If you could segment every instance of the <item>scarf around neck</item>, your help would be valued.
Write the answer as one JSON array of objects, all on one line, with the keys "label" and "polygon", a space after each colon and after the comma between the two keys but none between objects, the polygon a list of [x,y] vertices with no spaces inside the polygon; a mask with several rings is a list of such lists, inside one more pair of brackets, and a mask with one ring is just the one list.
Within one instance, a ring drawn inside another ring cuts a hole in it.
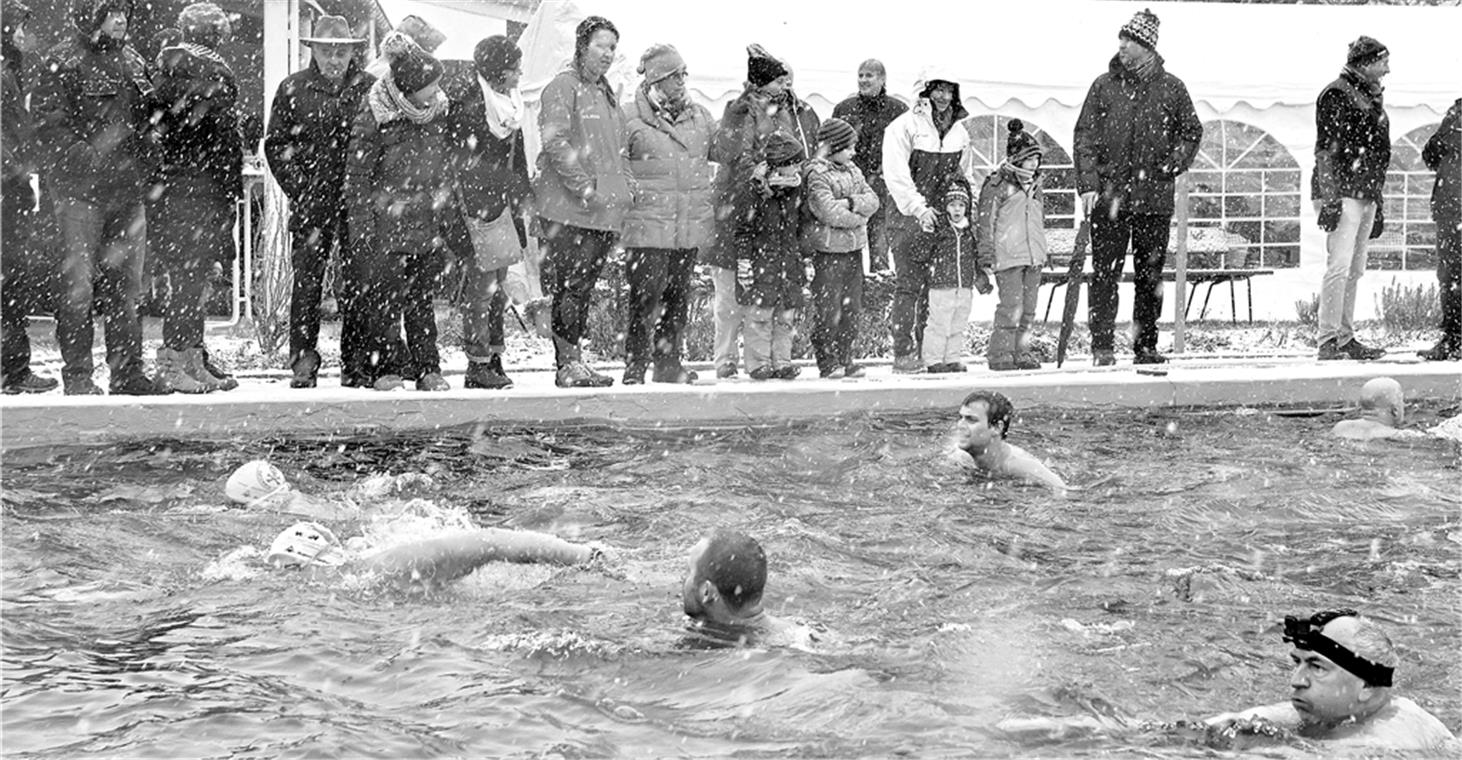
[{"label": "scarf around neck", "polygon": [[1379,98],[1384,89],[1380,82],[1367,76],[1354,66],[1346,65],[1342,71],[1342,76],[1351,80],[1368,95],[1373,98]]},{"label": "scarf around neck", "polygon": [[521,93],[517,88],[513,88],[507,95],[497,92],[479,74],[477,78],[483,94],[485,118],[492,134],[500,140],[505,140],[521,128],[524,105]]},{"label": "scarf around neck", "polygon": [[1158,56],[1155,52],[1143,62],[1129,68],[1130,71],[1140,80],[1145,81],[1151,78],[1157,69]]},{"label": "scarf around neck", "polygon": [[1014,179],[1024,188],[1029,189],[1033,183],[1038,169],[1027,169],[1017,165],[1007,160],[1001,166],[1001,170]]},{"label": "scarf around neck", "polygon": [[398,119],[404,119],[416,124],[426,124],[446,112],[449,103],[443,94],[439,93],[431,103],[424,107],[415,105],[401,92],[390,76],[377,80],[372,86],[368,96],[369,106],[378,123],[382,125]]}]

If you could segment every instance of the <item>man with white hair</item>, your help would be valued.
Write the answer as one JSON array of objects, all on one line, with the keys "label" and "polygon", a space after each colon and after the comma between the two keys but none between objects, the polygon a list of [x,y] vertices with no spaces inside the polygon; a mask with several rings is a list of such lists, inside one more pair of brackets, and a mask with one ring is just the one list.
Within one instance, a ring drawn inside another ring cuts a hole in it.
[{"label": "man with white hair", "polygon": [[1241,721],[1262,720],[1288,729],[1305,738],[1325,740],[1328,747],[1339,746],[1368,749],[1441,751],[1462,749],[1443,723],[1411,700],[1392,693],[1393,677],[1398,658],[1393,644],[1377,623],[1349,609],[1319,612],[1307,618],[1286,616],[1283,640],[1294,645],[1290,656],[1295,665],[1290,681],[1292,693],[1289,701],[1214,716],[1205,722],[1217,728]]}]

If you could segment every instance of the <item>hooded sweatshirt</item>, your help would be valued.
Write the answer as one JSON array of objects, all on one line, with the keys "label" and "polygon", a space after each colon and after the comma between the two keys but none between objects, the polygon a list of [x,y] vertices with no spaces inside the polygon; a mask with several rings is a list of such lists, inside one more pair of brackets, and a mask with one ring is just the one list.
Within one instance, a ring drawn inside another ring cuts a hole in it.
[{"label": "hooded sweatshirt", "polygon": [[[884,136],[882,168],[888,191],[899,213],[916,219],[935,205],[928,199],[936,198],[959,177],[972,186],[973,154],[969,133],[962,122],[969,115],[961,102],[959,84],[952,74],[938,70],[927,70],[916,84],[917,105],[891,122]],[[937,81],[954,84],[953,114],[948,128],[941,132],[926,94]]]}]

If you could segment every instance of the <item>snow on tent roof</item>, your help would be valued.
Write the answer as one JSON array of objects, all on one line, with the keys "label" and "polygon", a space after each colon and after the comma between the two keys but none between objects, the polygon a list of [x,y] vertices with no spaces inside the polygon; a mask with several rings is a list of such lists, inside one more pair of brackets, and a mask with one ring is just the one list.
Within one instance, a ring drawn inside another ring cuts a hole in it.
[{"label": "snow on tent roof", "polygon": [[1388,106],[1429,105],[1440,114],[1462,91],[1456,72],[1462,71],[1462,7],[1355,6],[1045,0],[1004,3],[957,3],[941,0],[857,4],[775,0],[742,0],[736,3],[688,3],[663,0],[544,0],[519,42],[525,52],[522,90],[530,102],[572,56],[574,26],[588,14],[610,18],[621,31],[620,59],[610,73],[612,83],[627,92],[640,81],[634,70],[641,52],[657,41],[675,45],[687,59],[691,87],[705,102],[720,102],[743,90],[747,43],[758,42],[793,68],[798,95],[837,102],[854,92],[857,63],[874,56],[889,68],[889,92],[909,98],[919,71],[932,63],[953,69],[961,77],[963,95],[996,109],[1013,99],[1035,109],[1050,100],[1076,108],[1115,52],[1118,31],[1139,9],[1150,8],[1161,20],[1159,49],[1170,71],[1184,79],[1194,99],[1224,113],[1242,101],[1262,109],[1276,104],[1309,105],[1343,66],[1348,42],[1365,33],[1390,47],[1392,72],[1385,81]]}]

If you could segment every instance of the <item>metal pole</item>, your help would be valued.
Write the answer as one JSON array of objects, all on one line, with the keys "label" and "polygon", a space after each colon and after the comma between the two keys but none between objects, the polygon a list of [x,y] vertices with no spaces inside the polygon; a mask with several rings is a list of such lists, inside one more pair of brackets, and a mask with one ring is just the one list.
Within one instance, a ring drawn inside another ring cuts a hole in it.
[{"label": "metal pole", "polygon": [[1174,321],[1175,325],[1173,352],[1179,354],[1184,353],[1186,324],[1186,282],[1188,249],[1189,197],[1190,188],[1187,173],[1177,177],[1175,203],[1176,217],[1175,279]]}]

